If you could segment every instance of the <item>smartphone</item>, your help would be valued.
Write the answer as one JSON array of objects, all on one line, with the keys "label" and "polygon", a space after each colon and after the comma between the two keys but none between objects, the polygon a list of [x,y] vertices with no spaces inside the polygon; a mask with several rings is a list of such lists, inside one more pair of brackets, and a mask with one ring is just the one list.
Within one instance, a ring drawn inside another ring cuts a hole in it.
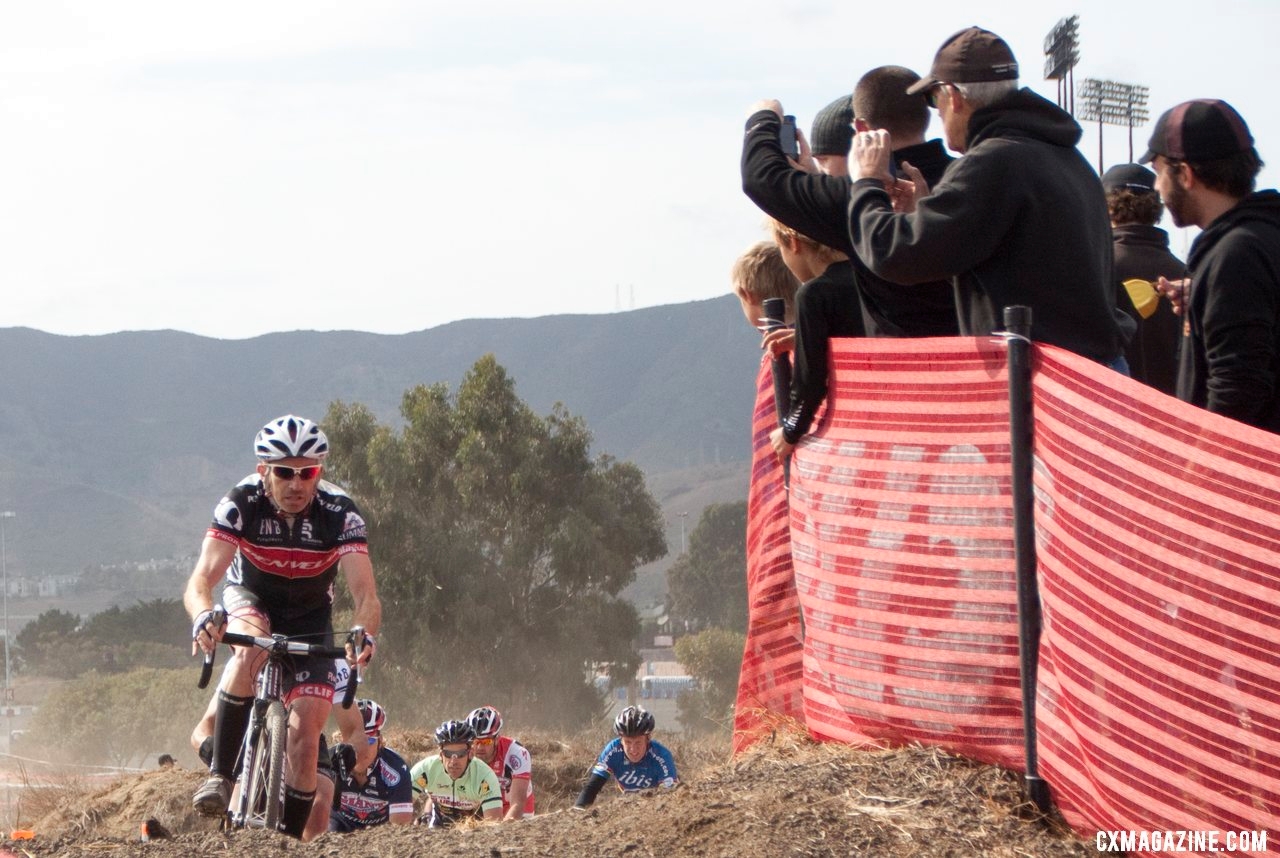
[{"label": "smartphone", "polygon": [[782,120],[782,124],[779,133],[779,142],[784,155],[792,159],[799,159],[798,137],[795,116],[791,115],[785,115]]}]

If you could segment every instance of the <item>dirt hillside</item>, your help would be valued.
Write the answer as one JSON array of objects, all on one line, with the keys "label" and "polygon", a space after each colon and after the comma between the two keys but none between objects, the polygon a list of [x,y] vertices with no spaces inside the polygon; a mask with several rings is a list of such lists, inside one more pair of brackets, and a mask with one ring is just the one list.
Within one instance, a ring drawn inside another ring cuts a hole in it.
[{"label": "dirt hillside", "polygon": [[[164,858],[216,855],[256,858],[359,855],[363,858],[591,856],[702,856],[713,858],[868,855],[876,858],[966,856],[1058,858],[1062,856],[1097,856],[1093,844],[1077,840],[1060,823],[1036,819],[1020,801],[1020,777],[992,766],[982,766],[929,749],[868,752],[791,737],[777,738],[725,763],[721,747],[672,744],[685,782],[674,790],[625,797],[609,788],[589,812],[569,810],[594,749],[562,742],[531,742],[539,816],[523,822],[435,831],[419,827],[388,827],[348,835],[326,834],[308,845],[266,832],[220,832],[189,813],[190,796],[203,776],[195,771],[167,770],[137,775],[91,793],[51,786],[29,789],[28,807],[44,812],[30,825],[37,837],[3,844],[13,856],[143,855]],[[140,823],[151,816],[173,831],[172,838],[139,842]],[[416,760],[426,751],[424,735],[402,735],[399,742],[407,759]]]}]

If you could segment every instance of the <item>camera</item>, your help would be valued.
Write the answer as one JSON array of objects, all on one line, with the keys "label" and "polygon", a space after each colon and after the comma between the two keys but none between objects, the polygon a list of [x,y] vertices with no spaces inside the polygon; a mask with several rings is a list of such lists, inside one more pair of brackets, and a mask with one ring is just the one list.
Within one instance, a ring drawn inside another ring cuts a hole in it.
[{"label": "camera", "polygon": [[799,159],[798,135],[795,116],[791,115],[785,115],[782,120],[782,124],[779,133],[779,142],[784,155],[792,159]]}]

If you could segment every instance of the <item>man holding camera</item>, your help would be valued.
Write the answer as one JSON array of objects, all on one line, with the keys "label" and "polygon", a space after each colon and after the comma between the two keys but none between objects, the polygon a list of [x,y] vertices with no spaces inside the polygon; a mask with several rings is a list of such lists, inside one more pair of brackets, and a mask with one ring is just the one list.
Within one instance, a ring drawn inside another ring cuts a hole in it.
[{"label": "man holding camera", "polygon": [[[888,131],[870,130],[855,135],[851,167],[854,181],[848,216],[849,233],[858,256],[876,274],[908,293],[913,283],[953,277],[961,334],[983,336],[1003,327],[1003,308],[1024,304],[1032,308],[1032,339],[1068,349],[1123,372],[1122,337],[1113,279],[1110,220],[1098,176],[1076,148],[1083,131],[1067,112],[1028,89],[1018,88],[1018,64],[1004,39],[974,26],[950,37],[938,51],[929,74],[906,91],[925,95],[942,118],[948,147],[966,156],[952,163],[932,191],[897,179],[889,170],[894,145]],[[894,211],[895,197],[903,211]]]}]

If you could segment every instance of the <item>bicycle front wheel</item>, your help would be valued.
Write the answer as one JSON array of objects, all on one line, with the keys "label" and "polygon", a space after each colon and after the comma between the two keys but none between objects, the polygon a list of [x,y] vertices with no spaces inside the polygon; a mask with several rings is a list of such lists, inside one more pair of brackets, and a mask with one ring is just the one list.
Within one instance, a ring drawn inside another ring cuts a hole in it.
[{"label": "bicycle front wheel", "polygon": [[247,778],[249,788],[248,813],[245,821],[248,826],[277,830],[283,814],[284,792],[284,774],[287,726],[287,714],[281,702],[272,700],[267,710],[261,730],[258,735],[253,760],[253,767]]}]

